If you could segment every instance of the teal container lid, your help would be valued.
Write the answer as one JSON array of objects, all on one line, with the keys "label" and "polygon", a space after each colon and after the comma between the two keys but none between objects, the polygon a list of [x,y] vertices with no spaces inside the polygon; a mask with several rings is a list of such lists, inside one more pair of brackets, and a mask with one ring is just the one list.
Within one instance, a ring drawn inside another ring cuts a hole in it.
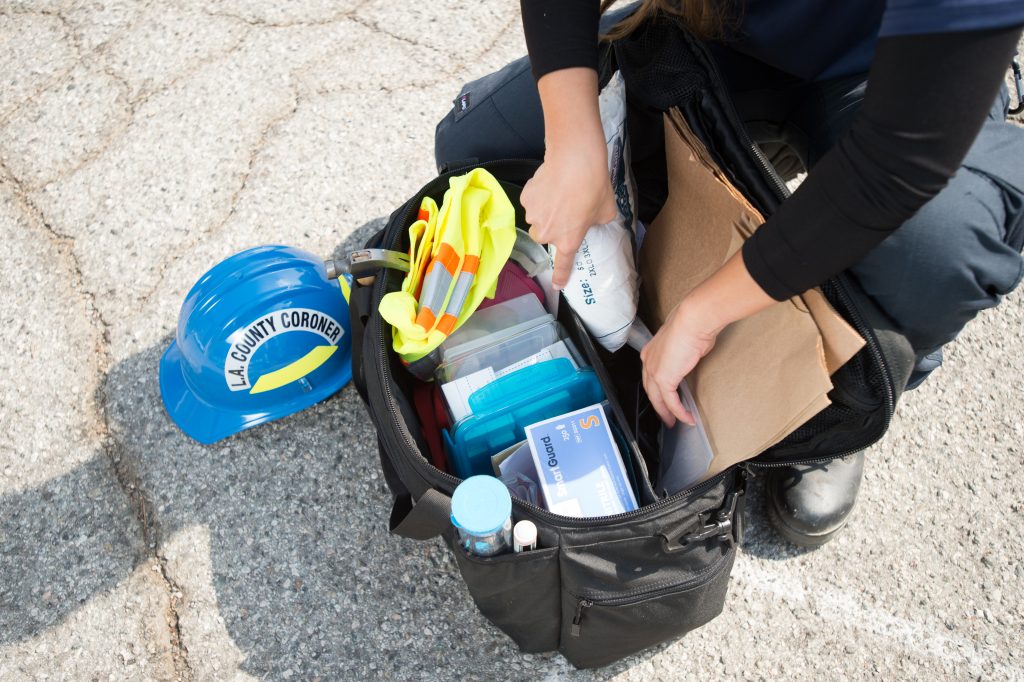
[{"label": "teal container lid", "polygon": [[500,530],[511,515],[511,496],[506,486],[497,478],[485,475],[477,475],[466,479],[456,488],[452,497],[452,508],[451,521],[457,527],[468,533],[476,535],[485,535],[492,534]]}]

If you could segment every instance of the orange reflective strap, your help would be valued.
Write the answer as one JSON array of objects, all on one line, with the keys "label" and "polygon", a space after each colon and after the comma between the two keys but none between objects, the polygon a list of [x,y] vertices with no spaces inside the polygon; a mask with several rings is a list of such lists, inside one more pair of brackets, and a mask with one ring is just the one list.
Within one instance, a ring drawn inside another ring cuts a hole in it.
[{"label": "orange reflective strap", "polygon": [[450,275],[454,275],[459,269],[461,259],[459,255],[450,244],[443,242],[440,245],[432,263],[440,263]]},{"label": "orange reflective strap", "polygon": [[479,256],[466,254],[463,264],[462,272],[472,275],[476,274],[479,268],[480,260]]},{"label": "orange reflective strap", "polygon": [[423,306],[419,310],[415,321],[417,325],[421,326],[423,329],[428,331],[432,329],[436,320],[434,313],[427,307]]},{"label": "orange reflective strap", "polygon": [[451,334],[454,330],[457,323],[457,317],[446,312],[439,321],[436,329],[446,336]]}]

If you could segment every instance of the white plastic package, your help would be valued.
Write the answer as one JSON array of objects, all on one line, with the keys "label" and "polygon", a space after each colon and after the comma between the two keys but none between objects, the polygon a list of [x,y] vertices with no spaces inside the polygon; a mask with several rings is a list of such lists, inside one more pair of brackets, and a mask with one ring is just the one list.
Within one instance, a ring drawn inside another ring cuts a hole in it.
[{"label": "white plastic package", "polygon": [[617,215],[611,222],[591,227],[577,252],[573,269],[563,293],[566,299],[580,317],[592,336],[608,350],[614,352],[626,343],[637,312],[639,284],[633,249],[636,220],[636,189],[630,166],[629,148],[626,132],[626,91],[622,75],[617,72],[599,95],[601,117],[608,151],[609,172],[617,206]]}]

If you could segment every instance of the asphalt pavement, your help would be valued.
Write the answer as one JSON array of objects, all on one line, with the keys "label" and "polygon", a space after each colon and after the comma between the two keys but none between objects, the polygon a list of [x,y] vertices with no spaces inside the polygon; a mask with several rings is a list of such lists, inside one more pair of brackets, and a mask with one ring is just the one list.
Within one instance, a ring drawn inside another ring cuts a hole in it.
[{"label": "asphalt pavement", "polygon": [[160,401],[156,365],[174,332],[180,302],[196,278],[217,261],[257,243],[288,243],[328,257],[358,243],[433,174],[433,128],[463,84],[525,53],[516,3],[439,1],[349,0],[136,2],[129,0],[0,2],[0,445],[0,679],[106,680],[617,679],[1023,679],[1024,494],[1019,483],[1024,454],[1024,303],[1018,293],[979,317],[948,350],[946,365],[920,389],[905,395],[887,438],[870,450],[862,493],[848,530],[816,552],[784,544],[765,523],[762,495],[754,488],[748,537],[734,571],[724,614],[698,632],[598,671],[576,672],[558,655],[523,655],[477,612],[448,551],[438,542],[418,543],[387,535],[389,496],[378,467],[375,433],[353,387],[306,411],[205,447],[187,438],[169,420]]}]

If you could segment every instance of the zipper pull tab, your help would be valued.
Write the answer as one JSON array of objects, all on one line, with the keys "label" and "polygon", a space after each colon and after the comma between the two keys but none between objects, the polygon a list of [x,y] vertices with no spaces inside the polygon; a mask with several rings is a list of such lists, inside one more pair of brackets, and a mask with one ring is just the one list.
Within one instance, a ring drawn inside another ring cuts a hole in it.
[{"label": "zipper pull tab", "polygon": [[756,477],[755,466],[748,461],[745,461],[739,465],[742,479],[744,486],[750,481]]},{"label": "zipper pull tab", "polygon": [[579,637],[581,633],[581,622],[584,610],[591,607],[593,603],[591,600],[583,599],[579,601],[573,622],[571,628],[571,635],[574,637]]}]

